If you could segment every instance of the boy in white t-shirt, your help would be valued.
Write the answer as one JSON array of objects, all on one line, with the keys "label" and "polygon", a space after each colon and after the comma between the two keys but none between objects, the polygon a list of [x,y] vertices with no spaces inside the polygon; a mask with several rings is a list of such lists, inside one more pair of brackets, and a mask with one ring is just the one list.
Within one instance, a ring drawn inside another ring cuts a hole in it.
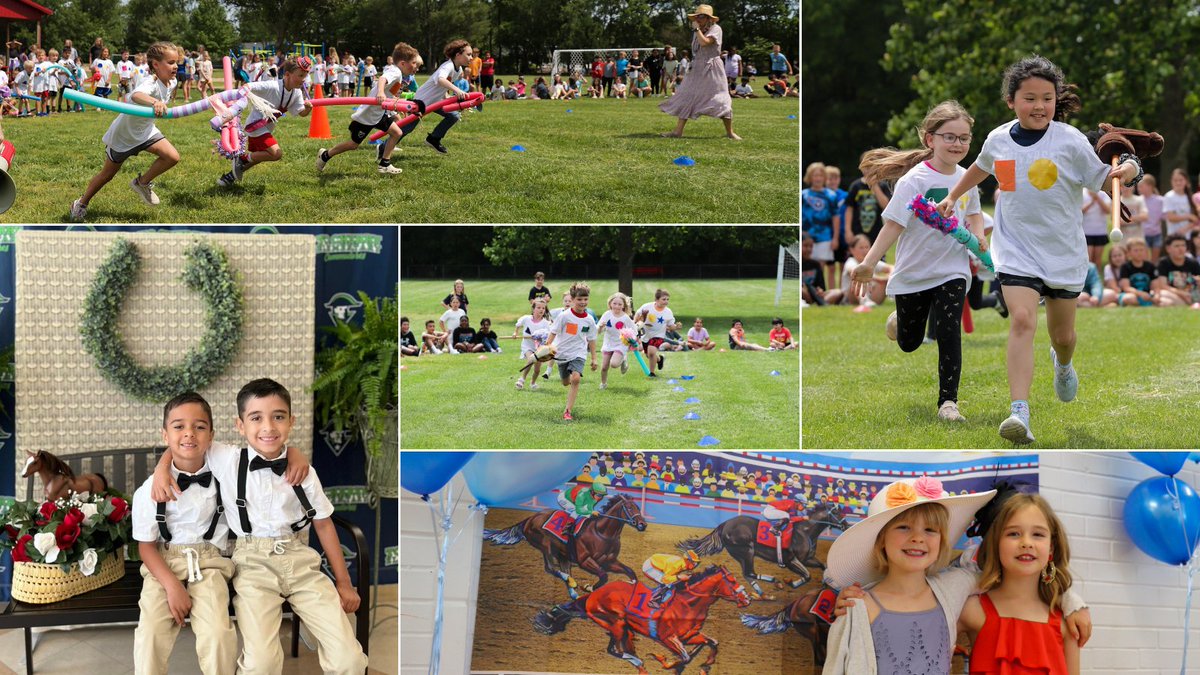
[{"label": "boy in white t-shirt", "polygon": [[656,289],[654,302],[645,304],[639,308],[634,319],[643,330],[643,343],[644,349],[651,364],[651,377],[657,377],[655,370],[661,371],[664,366],[663,356],[658,353],[665,341],[667,330],[678,330],[683,324],[676,322],[672,311],[668,307],[670,293],[663,289]]},{"label": "boy in white t-shirt", "polygon": [[560,377],[564,387],[569,387],[563,419],[568,421],[573,420],[572,412],[582,377],[585,351],[590,355],[590,367],[594,372],[598,367],[595,354],[595,342],[598,331],[598,325],[595,319],[586,312],[591,288],[583,282],[576,282],[571,288],[572,305],[570,309],[559,314],[552,327],[546,345],[556,345]]},{"label": "boy in white t-shirt", "polygon": [[321,86],[323,95],[328,95],[324,90],[324,86],[326,79],[326,65],[323,56],[319,54],[314,55],[314,65],[309,78],[310,84],[314,85],[313,91],[315,96],[315,86]]},{"label": "boy in white t-shirt", "polygon": [[39,52],[31,79],[31,86],[33,95],[39,98],[37,108],[37,112],[36,116],[44,116],[49,114],[48,99],[48,91],[49,93],[47,67],[49,64],[44,53]]},{"label": "boy in white t-shirt", "polygon": [[[284,75],[282,79],[254,82],[246,85],[249,91],[272,104],[279,115],[290,113],[302,117],[308,116],[313,106],[303,93],[302,84],[313,64],[308,56],[288,58],[283,67]],[[242,179],[244,172],[261,163],[279,161],[284,155],[272,132],[277,122],[266,118],[256,107],[246,120],[246,132],[248,139],[246,152],[232,159],[232,169],[218,178],[218,185],[224,187],[230,186]]]},{"label": "boy in white t-shirt", "polygon": [[[452,81],[458,77],[457,73],[470,62],[473,52],[471,45],[466,40],[456,39],[445,45],[444,54],[447,60],[418,88],[414,95],[414,100],[419,101],[427,107],[443,99],[450,92],[460,101],[464,100],[468,92],[456,87]],[[447,150],[442,144],[443,139],[450,129],[460,118],[460,112],[446,112],[438,110],[443,119],[426,138],[427,145],[441,154],[448,154]],[[407,137],[422,120],[418,118],[401,128],[402,136]]]},{"label": "boy in white t-shirt", "polygon": [[[352,138],[327,150],[323,147],[319,150],[316,165],[317,171],[323,171],[328,161],[333,157],[344,152],[357,149],[375,128],[387,132],[388,136],[377,148],[378,173],[399,174],[403,170],[391,164],[391,156],[402,135],[396,114],[386,111],[380,106],[360,106],[352,113],[349,129]],[[406,43],[400,42],[394,46],[393,57],[398,66],[389,66],[385,69],[376,86],[375,97],[380,102],[393,97],[390,93],[391,88],[416,72],[422,62],[418,51]],[[423,102],[417,101],[423,111]]]},{"label": "boy in white t-shirt", "polygon": [[[104,164],[100,172],[91,179],[82,197],[72,204],[70,216],[73,221],[81,222],[85,219],[90,199],[118,173],[124,161],[145,150],[158,157],[147,170],[130,181],[132,189],[149,205],[158,205],[160,200],[153,190],[152,180],[179,163],[179,153],[154,124],[155,119],[119,114],[111,124],[103,139],[106,147]],[[154,108],[156,117],[164,115],[176,84],[175,76],[178,61],[182,56],[182,50],[170,42],[157,42],[148,47],[147,54],[154,75],[141,83],[128,97],[128,102]]]}]

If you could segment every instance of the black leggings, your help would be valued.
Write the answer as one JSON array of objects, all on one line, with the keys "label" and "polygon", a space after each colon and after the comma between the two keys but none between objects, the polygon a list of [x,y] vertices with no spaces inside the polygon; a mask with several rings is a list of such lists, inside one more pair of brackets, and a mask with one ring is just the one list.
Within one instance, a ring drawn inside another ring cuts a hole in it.
[{"label": "black leggings", "polygon": [[936,287],[913,293],[899,294],[894,297],[897,314],[897,341],[903,352],[912,352],[920,347],[924,338],[927,323],[932,317],[939,351],[939,397],[937,403],[939,407],[947,400],[957,402],[958,386],[960,381],[962,360],[960,328],[967,283],[961,279],[954,279]]},{"label": "black leggings", "polygon": [[[968,303],[972,310],[995,307],[998,303],[998,301],[995,294],[991,293],[984,294],[983,290],[984,282],[977,277],[972,277],[972,282],[968,292]],[[993,288],[998,288],[993,281]]]}]

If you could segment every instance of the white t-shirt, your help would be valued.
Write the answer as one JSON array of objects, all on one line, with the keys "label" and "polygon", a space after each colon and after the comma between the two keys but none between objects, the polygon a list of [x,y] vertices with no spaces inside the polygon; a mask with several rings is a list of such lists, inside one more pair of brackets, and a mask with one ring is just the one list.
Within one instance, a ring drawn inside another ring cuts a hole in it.
[{"label": "white t-shirt", "polygon": [[709,340],[709,334],[707,330],[702,327],[698,329],[694,326],[689,330],[687,335],[688,339],[703,342]]},{"label": "white t-shirt", "polygon": [[7,87],[9,83],[9,79],[6,71],[0,68],[0,87]]},{"label": "white t-shirt", "polygon": [[[365,125],[374,126],[382,120],[387,112],[380,106],[358,106],[352,114],[351,119]],[[390,68],[385,70],[378,83],[383,86],[386,98],[392,98],[388,92],[392,84],[401,78],[401,71],[397,68]],[[373,91],[364,93],[365,96],[374,97],[379,85],[372,86]]]},{"label": "white t-shirt", "polygon": [[373,78],[379,73],[375,65],[371,64],[365,68],[365,77]]},{"label": "white t-shirt", "polygon": [[122,60],[117,63],[117,70],[119,78],[122,80],[132,79],[133,75],[136,70],[136,65],[130,60]]},{"label": "white t-shirt", "polygon": [[97,87],[109,87],[112,75],[116,69],[111,59],[96,59],[92,65],[93,71],[99,71],[101,75],[100,81],[97,83]]},{"label": "white t-shirt", "polygon": [[460,326],[460,321],[461,317],[466,315],[466,312],[460,308],[456,310],[452,309],[448,309],[441,315],[440,320],[445,327],[445,332],[452,334],[454,330]]},{"label": "white t-shirt", "polygon": [[739,95],[749,95],[753,93],[752,87],[748,84],[738,84],[735,89],[735,93]]},{"label": "white t-shirt", "polygon": [[258,75],[262,67],[261,62],[254,62],[247,65],[245,69],[249,82],[255,82],[259,80]]},{"label": "white t-shirt", "polygon": [[[248,470],[246,482],[246,500],[251,529],[248,533],[243,531],[237,506],[238,494],[237,470],[241,451],[239,447],[213,442],[206,461],[220,484],[221,495],[230,529],[240,537],[247,536],[277,538],[292,535],[291,524],[300,521],[305,515],[302,505],[284,476],[277,476],[269,469]],[[314,519],[325,519],[332,515],[333,507],[324,492],[316,472],[312,467],[300,485],[315,512]],[[261,454],[249,447],[250,461]]]},{"label": "white t-shirt", "polygon": [[[966,171],[958,165],[952,175],[941,174],[922,161],[897,181],[893,196],[882,215],[885,220],[896,222],[904,228],[896,244],[896,261],[887,286],[888,295],[912,293],[936,287],[955,279],[970,280],[969,260],[966,248],[951,237],[922,223],[907,207],[916,195],[922,195],[935,204],[944,199]],[[981,212],[977,188],[972,188],[956,202],[953,215],[964,225],[965,216]]]},{"label": "white t-shirt", "polygon": [[588,352],[587,343],[594,342],[597,336],[597,324],[594,318],[586,313],[581,317],[570,310],[560,313],[555,320],[550,332],[555,336],[554,344],[557,349],[557,360],[564,362],[579,358],[585,358]]},{"label": "white t-shirt", "polygon": [[1172,222],[1166,219],[1166,214],[1174,214],[1191,215],[1191,211],[1187,195],[1179,194],[1173,190],[1164,195],[1162,209],[1164,216],[1163,220],[1166,226],[1166,234],[1169,235],[1189,227],[1190,223],[1186,220],[1180,220]]},{"label": "white t-shirt", "polygon": [[1082,224],[1082,187],[1088,187],[1098,192],[1103,190],[1110,168],[1101,161],[1083,133],[1068,124],[1052,121],[1041,139],[1027,148],[1018,144],[1010,137],[1010,128],[1018,122],[1009,121],[990,132],[975,163],[979,168],[997,177],[1005,194],[999,201],[995,213],[996,224],[992,257],[998,272],[1041,279],[1048,287],[1080,292],[1086,278],[1088,259]]},{"label": "white t-shirt", "polygon": [[439,83],[442,77],[452,82],[457,79],[456,73],[458,69],[452,60],[446,60],[438,68],[417,90],[414,94],[414,98],[423,102],[428,106],[444,98],[449,89]]},{"label": "white t-shirt", "polygon": [[[305,96],[300,87],[289,91],[285,89],[283,79],[256,82],[247,85],[248,90],[274,105],[277,110],[288,114],[297,115],[304,109]],[[247,132],[248,136],[255,137],[270,133],[274,130],[277,122],[270,122],[257,129]],[[246,122],[247,127],[256,122],[263,119],[263,115],[255,108],[251,106],[252,110]]]},{"label": "white t-shirt", "polygon": [[727,77],[737,77],[739,74],[739,66],[741,62],[741,56],[738,54],[731,54],[725,61],[725,71]]},{"label": "white t-shirt", "polygon": [[552,323],[544,315],[542,319],[535,321],[531,315],[524,315],[517,320],[516,325],[522,335],[521,354],[524,355],[535,350],[537,346],[535,340],[539,343],[547,340]]},{"label": "white t-shirt", "polygon": [[[217,483],[211,480],[207,487],[197,484],[189,485],[174,501],[166,502],[165,515],[167,528],[172,537],[171,544],[197,544],[204,541],[204,535],[212,524],[218,504]],[[153,477],[149,477],[136,491],[133,498],[132,521],[132,531],[133,539],[140,542],[158,542],[162,535],[157,522],[157,504],[150,498]],[[217,517],[217,523],[212,536],[208,541],[218,548],[224,549],[228,538],[229,529],[225,514]],[[175,480],[183,473],[172,464],[169,471]],[[200,474],[211,470],[207,462],[195,473]]]},{"label": "white t-shirt", "polygon": [[598,324],[604,336],[602,351],[606,352],[615,351],[627,352],[628,348],[621,338],[620,329],[627,328],[636,331],[632,318],[626,314],[616,315],[609,309],[598,319]]},{"label": "white t-shirt", "polygon": [[40,62],[35,64],[31,80],[33,93],[38,94],[48,90],[47,84],[46,69],[49,64],[48,62]]},{"label": "white t-shirt", "polygon": [[150,78],[150,72],[148,64],[143,63],[137,66],[135,71],[133,84],[134,88],[140,86],[146,79]]},{"label": "white t-shirt", "polygon": [[[133,149],[148,141],[160,132],[155,125],[155,119],[123,114],[118,114],[103,137],[103,141],[108,147],[117,152],[125,152]],[[132,98],[134,94],[140,92],[165,103],[169,101],[178,81],[174,78],[164,85],[157,77],[148,77],[126,96],[126,102],[133,102]]]},{"label": "white t-shirt", "polygon": [[354,67],[349,65],[344,64],[339,70],[339,84],[346,85],[350,84]]},{"label": "white t-shirt", "polygon": [[636,311],[635,316],[646,313],[643,323],[645,339],[656,338],[665,338],[668,326],[673,326],[676,322],[673,312],[667,307],[660,311],[656,309],[654,303],[650,302],[643,305]]},{"label": "white t-shirt", "polygon": [[23,93],[27,93],[31,85],[32,77],[32,73],[22,70],[17,75],[14,80],[14,85],[19,92]]},{"label": "white t-shirt", "polygon": [[[1083,216],[1083,231],[1085,235],[1096,236],[1106,235],[1108,231],[1108,225],[1111,221],[1111,211],[1106,212],[1098,205],[1094,203],[1086,188],[1081,188],[1082,192]],[[1111,207],[1111,199],[1106,192],[1100,191],[1096,193],[1100,202]]]}]

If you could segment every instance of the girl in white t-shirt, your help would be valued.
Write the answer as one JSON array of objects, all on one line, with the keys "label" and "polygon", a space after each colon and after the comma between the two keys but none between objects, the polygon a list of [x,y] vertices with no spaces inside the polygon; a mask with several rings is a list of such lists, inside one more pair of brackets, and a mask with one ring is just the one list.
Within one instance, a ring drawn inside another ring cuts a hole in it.
[{"label": "girl in white t-shirt", "polygon": [[[552,324],[547,317],[545,298],[538,297],[533,302],[531,315],[524,315],[517,320],[513,338],[521,337],[522,341],[520,349],[522,360],[527,359],[549,336],[549,330]],[[533,367],[531,390],[538,388],[537,379],[541,371],[542,363],[538,362]],[[516,383],[516,389],[523,389],[525,382],[524,377],[520,376]]]},{"label": "girl in white t-shirt", "polygon": [[[414,99],[428,107],[451,94],[461,101],[469,93],[453,85],[453,80],[457,78],[456,73],[469,63],[473,55],[472,47],[466,40],[458,39],[452,41],[445,46],[443,52],[447,60],[414,92]],[[426,144],[441,154],[449,154],[441,142],[450,129],[461,117],[458,111],[448,112],[437,110],[443,119],[426,138]],[[420,117],[401,128],[402,138],[407,138],[421,121]]]},{"label": "girl in white t-shirt", "polygon": [[1178,233],[1185,234],[1200,222],[1195,205],[1189,197],[1192,191],[1191,185],[1187,176],[1183,169],[1176,168],[1171,175],[1171,184],[1172,188],[1163,198],[1163,216],[1166,228],[1166,235]]},{"label": "girl in white t-shirt", "polygon": [[[452,334],[455,328],[459,327],[461,317],[466,315],[465,311],[461,309],[460,301],[457,295],[452,295],[450,303],[450,308],[444,312],[439,319],[439,328],[448,334]],[[454,354],[458,353],[451,344],[449,348],[450,353]]]},{"label": "girl in white t-shirt", "polygon": [[1147,244],[1151,250],[1151,260],[1158,260],[1161,254],[1162,243],[1164,238],[1162,230],[1163,212],[1163,197],[1158,190],[1156,178],[1151,174],[1146,174],[1138,185],[1138,191],[1144,200],[1147,212],[1147,218],[1143,228]]},{"label": "girl in white t-shirt", "polygon": [[[875,276],[875,266],[895,243],[897,261],[888,281],[887,294],[894,297],[896,309],[888,318],[886,329],[888,337],[897,341],[902,351],[911,352],[922,346],[927,321],[935,314],[939,383],[937,417],[945,421],[964,422],[957,405],[962,364],[960,327],[964,301],[971,276],[967,249],[955,240],[923,224],[907,207],[917,195],[938,202],[965,172],[959,165],[970,148],[972,117],[957,101],[944,101],[931,109],[920,126],[922,150],[900,151],[888,148],[867,151],[860,164],[866,182],[873,185],[898,178],[892,199],[883,212],[884,226],[868,253],[852,271],[849,292],[856,297],[864,294]],[[971,188],[951,202],[950,215],[956,214],[979,240],[981,249],[987,250],[977,188]]]},{"label": "girl in white t-shirt", "polygon": [[[133,179],[130,184],[133,191],[149,205],[158,205],[160,200],[153,190],[153,180],[177,164],[180,158],[179,153],[154,124],[155,119],[119,114],[111,124],[103,138],[106,148],[103,168],[89,182],[82,197],[73,203],[69,217],[76,222],[82,222],[86,217],[87,207],[92,197],[118,173],[124,161],[144,151],[154,154],[157,158],[146,171]],[[166,101],[170,101],[176,84],[177,65],[182,56],[182,50],[170,42],[156,42],[149,47],[146,53],[153,76],[142,82],[128,97],[128,102],[153,108],[156,116],[162,117],[167,111]]]},{"label": "girl in white t-shirt", "polygon": [[1006,69],[1002,88],[1008,105],[1018,117],[990,132],[976,160],[937,208],[945,216],[952,208],[956,199],[994,173],[1005,196],[997,202],[993,240],[995,265],[1011,318],[1006,362],[1012,414],[1000,424],[999,434],[1017,445],[1032,443],[1029,398],[1034,363],[1033,346],[1040,297],[1045,298],[1056,394],[1062,402],[1075,399],[1079,379],[1071,363],[1076,344],[1075,322],[1076,300],[1085,285],[1088,263],[1082,220],[1082,187],[1101,191],[1116,177],[1131,185],[1141,173],[1136,160],[1127,160],[1114,170],[1101,161],[1084,133],[1061,121],[1081,106],[1072,86],[1066,85],[1061,70],[1046,58],[1031,55]]},{"label": "girl in white t-shirt", "polygon": [[599,327],[603,334],[604,340],[601,350],[603,354],[600,389],[607,389],[607,376],[610,366],[620,368],[621,373],[625,374],[628,368],[628,347],[621,337],[621,331],[626,329],[634,330],[633,320],[628,314],[631,309],[630,299],[622,293],[618,292],[609,297],[607,304],[608,309],[598,320]]},{"label": "girl in white t-shirt", "polygon": [[1102,266],[1104,248],[1109,244],[1108,230],[1111,219],[1111,198],[1105,190],[1095,191],[1084,187],[1082,198],[1082,225],[1087,245],[1089,261],[1096,265],[1098,269]]}]

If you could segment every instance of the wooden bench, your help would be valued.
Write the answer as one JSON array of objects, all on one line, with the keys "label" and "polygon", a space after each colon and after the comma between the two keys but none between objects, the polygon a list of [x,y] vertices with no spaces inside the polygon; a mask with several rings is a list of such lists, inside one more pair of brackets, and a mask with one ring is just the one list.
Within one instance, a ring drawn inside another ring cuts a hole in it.
[{"label": "wooden bench", "polygon": [[[142,587],[141,562],[127,561],[125,576],[111,584],[57,603],[31,604],[10,600],[0,606],[0,629],[23,628],[27,674],[33,674],[32,628],[63,625],[135,622],[139,619],[138,602]],[[92,472],[102,473],[111,487],[126,493],[132,498],[134,491],[151,475],[163,447],[154,447],[75,454],[61,457],[77,474]],[[354,540],[353,560],[347,559],[360,599],[360,605],[355,614],[356,637],[367,654],[370,629],[370,557],[364,533],[354,524],[334,514],[330,520]],[[291,655],[298,656],[300,618],[292,613],[289,605],[285,601],[283,611],[292,615]],[[40,502],[44,486],[35,484],[35,476],[30,476],[26,484],[27,501]]]}]

